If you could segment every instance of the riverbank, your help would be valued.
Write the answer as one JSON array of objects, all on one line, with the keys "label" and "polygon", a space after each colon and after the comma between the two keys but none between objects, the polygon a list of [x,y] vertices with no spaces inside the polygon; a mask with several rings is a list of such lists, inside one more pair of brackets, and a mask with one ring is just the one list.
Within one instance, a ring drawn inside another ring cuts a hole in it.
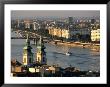
[{"label": "riverbank", "polygon": [[66,46],[75,47],[86,48],[90,48],[92,52],[93,51],[99,52],[100,50],[100,44],[87,43],[75,42],[60,42],[50,41],[49,43],[56,45],[62,45]]}]

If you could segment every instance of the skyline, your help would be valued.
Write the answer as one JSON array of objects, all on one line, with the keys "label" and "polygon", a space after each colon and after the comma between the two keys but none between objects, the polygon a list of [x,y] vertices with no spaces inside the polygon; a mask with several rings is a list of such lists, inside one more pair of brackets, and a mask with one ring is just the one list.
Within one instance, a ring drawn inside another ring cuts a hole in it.
[{"label": "skyline", "polygon": [[80,17],[78,18],[83,17],[100,17],[100,11],[98,10],[12,10],[11,13],[11,18],[14,19],[30,18],[32,18],[41,17],[39,18],[43,17],[44,18],[53,17],[51,18],[55,17],[53,18],[66,17],[70,17],[68,16],[75,17]]}]

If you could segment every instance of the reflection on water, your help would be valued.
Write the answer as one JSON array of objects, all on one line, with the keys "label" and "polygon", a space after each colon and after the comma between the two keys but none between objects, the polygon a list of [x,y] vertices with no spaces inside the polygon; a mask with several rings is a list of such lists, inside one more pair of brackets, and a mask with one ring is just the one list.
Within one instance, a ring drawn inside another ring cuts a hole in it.
[{"label": "reflection on water", "polygon": [[[46,47],[45,52],[46,50],[47,64],[51,65],[56,64],[57,64],[62,67],[64,67],[64,68],[69,66],[70,65],[74,66],[81,69],[82,70],[99,70],[100,68],[100,57],[99,52],[95,53],[97,52],[91,52],[90,49],[85,49],[76,47],[72,47],[57,45],[55,45],[47,43],[45,45]],[[25,44],[25,40],[21,39],[23,40],[18,40],[12,39],[11,42],[12,42],[11,49],[11,55],[12,59],[15,58],[19,61],[22,62],[22,55],[23,47]],[[32,45],[33,49],[32,50],[34,54],[34,58],[36,58],[36,46]],[[67,52],[71,52],[73,54],[70,56],[65,55],[66,51]],[[32,40],[31,43],[33,43]]]}]

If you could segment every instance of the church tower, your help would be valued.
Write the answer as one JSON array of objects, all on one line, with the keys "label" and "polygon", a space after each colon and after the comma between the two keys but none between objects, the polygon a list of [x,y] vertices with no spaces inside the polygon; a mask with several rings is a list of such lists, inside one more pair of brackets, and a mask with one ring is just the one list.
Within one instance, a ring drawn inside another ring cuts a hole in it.
[{"label": "church tower", "polygon": [[27,66],[28,65],[32,64],[33,62],[33,54],[31,50],[33,48],[30,46],[30,42],[28,34],[27,35],[26,43],[23,49],[23,65]]},{"label": "church tower", "polygon": [[40,35],[40,38],[37,44],[37,58],[36,59],[37,63],[42,64],[40,65],[45,65],[47,61],[46,57],[46,53],[44,49],[45,49],[45,47],[42,39]]}]

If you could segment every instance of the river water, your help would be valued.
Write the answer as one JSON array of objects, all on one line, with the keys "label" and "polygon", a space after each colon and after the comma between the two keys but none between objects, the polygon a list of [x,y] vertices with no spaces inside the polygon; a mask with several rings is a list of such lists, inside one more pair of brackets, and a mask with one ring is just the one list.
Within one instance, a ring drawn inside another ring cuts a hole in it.
[{"label": "river water", "polygon": [[[45,43],[45,48],[46,46],[45,52],[46,50],[47,64],[49,65],[58,64],[60,66],[64,68],[70,66],[70,65],[76,67],[81,69],[79,70],[100,70],[100,53],[92,52],[90,49],[86,48],[85,49],[77,47],[71,47],[59,45],[49,44],[51,43]],[[23,49],[23,48],[25,44],[25,39],[11,39],[11,57],[12,59],[16,59],[22,63]],[[37,53],[36,47],[35,45],[30,45],[32,46],[33,50],[32,48],[32,52],[34,53],[34,60],[36,57],[36,51]],[[70,56],[68,56],[64,54],[68,51],[72,53],[72,55]],[[34,42],[32,41],[31,41],[31,44]]]}]

